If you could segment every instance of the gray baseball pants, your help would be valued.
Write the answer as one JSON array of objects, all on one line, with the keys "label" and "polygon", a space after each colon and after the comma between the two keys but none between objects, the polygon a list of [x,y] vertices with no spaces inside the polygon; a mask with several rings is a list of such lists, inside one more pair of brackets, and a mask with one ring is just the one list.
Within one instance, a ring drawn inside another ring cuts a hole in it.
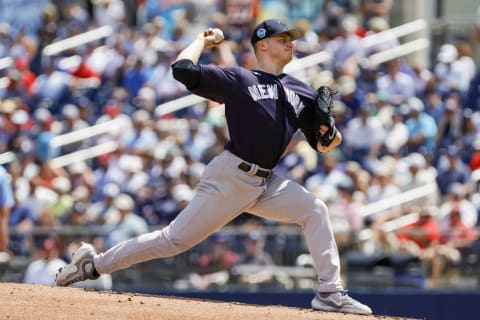
[{"label": "gray baseball pants", "polygon": [[162,229],[136,237],[115,246],[106,251],[95,256],[94,261],[96,270],[101,274],[108,274],[118,270],[125,269],[134,264],[154,259],[178,255],[199,243],[218,230],[243,212],[247,212],[265,218],[285,223],[297,223],[302,229],[318,275],[320,292],[333,292],[342,290],[339,255],[330,224],[326,205],[298,184],[274,173],[267,179],[248,174],[237,167],[243,160],[228,151],[225,151],[209,163],[199,183],[195,196],[185,209],[167,226]]}]

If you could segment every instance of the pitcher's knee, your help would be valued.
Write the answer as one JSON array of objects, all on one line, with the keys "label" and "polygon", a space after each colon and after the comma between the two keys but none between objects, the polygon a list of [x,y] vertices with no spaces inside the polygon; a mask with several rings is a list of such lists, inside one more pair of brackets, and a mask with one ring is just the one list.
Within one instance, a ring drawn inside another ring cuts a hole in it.
[{"label": "pitcher's knee", "polygon": [[169,241],[175,252],[175,254],[179,254],[191,248],[195,245],[198,243],[193,241],[187,237],[183,237],[180,235],[173,235],[168,232],[166,234]]},{"label": "pitcher's knee", "polygon": [[303,218],[300,222],[299,224],[303,227],[304,227],[306,223],[310,223],[321,224],[326,223],[324,222],[328,220],[328,209],[326,204],[322,201],[318,199],[317,199],[310,208],[307,209]]},{"label": "pitcher's knee", "polygon": [[318,199],[315,202],[314,206],[315,210],[314,208],[315,213],[322,215],[328,215],[328,208],[325,202]]}]

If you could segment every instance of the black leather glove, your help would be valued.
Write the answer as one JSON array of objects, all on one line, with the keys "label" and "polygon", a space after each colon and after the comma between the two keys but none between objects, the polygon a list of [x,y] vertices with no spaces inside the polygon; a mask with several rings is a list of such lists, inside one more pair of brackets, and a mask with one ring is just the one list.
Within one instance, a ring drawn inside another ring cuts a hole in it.
[{"label": "black leather glove", "polygon": [[[322,86],[317,89],[318,96],[316,100],[316,108],[314,108],[314,117],[315,127],[318,128],[316,139],[321,145],[326,147],[330,145],[335,138],[337,133],[337,130],[335,126],[334,118],[332,113],[333,105],[333,95],[335,94],[328,86]],[[320,130],[321,125],[327,128],[327,131],[322,134]]]}]

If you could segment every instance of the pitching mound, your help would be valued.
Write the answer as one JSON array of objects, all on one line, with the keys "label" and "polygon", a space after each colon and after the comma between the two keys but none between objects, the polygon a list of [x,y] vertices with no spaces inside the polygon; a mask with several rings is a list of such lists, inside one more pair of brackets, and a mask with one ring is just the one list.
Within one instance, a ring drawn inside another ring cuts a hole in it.
[{"label": "pitching mound", "polygon": [[67,288],[11,283],[0,283],[0,313],[3,319],[12,319],[33,320],[44,319],[53,320],[66,319],[70,320],[99,319],[130,319],[139,320],[150,319],[154,320],[209,319],[228,320],[232,319],[253,320],[294,319],[337,320],[350,319],[394,319],[398,320],[401,318],[389,317],[361,316],[318,312],[306,309],[292,308],[280,306],[263,306],[179,298],[175,297],[163,297],[130,293],[119,293],[104,291],[92,291],[75,288]]}]

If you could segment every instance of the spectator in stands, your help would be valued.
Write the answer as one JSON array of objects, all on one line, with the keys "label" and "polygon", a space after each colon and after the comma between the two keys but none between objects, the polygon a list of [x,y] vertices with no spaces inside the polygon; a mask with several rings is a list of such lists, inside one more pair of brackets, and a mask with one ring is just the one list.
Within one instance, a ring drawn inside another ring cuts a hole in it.
[{"label": "spectator in stands", "polygon": [[[406,191],[425,186],[429,184],[436,185],[436,170],[428,163],[423,154],[419,153],[411,153],[404,158],[409,170],[403,175],[405,179],[405,184],[402,189]],[[418,207],[433,206],[439,203],[439,190],[409,203],[409,205],[415,205]]]},{"label": "spectator in stands", "polygon": [[362,91],[365,95],[372,94],[376,94],[379,90],[377,84],[377,79],[380,75],[380,71],[378,66],[374,65],[369,65],[359,64],[359,74],[356,78],[357,85],[358,89]]},{"label": "spectator in stands", "polygon": [[220,233],[213,236],[213,244],[210,250],[204,253],[199,257],[198,264],[199,268],[197,272],[194,272],[189,275],[189,279],[190,283],[194,288],[203,290],[209,288],[216,287],[220,287],[228,283],[230,279],[230,270],[239,260],[239,255],[231,249],[229,242],[231,239],[225,234]]},{"label": "spectator in stands", "polygon": [[16,131],[16,127],[12,120],[13,114],[17,108],[16,103],[11,99],[6,99],[0,102],[0,122],[1,126],[0,137],[0,152],[5,152],[8,150],[11,143],[15,135]]},{"label": "spectator in stands", "polygon": [[304,162],[304,158],[297,152],[296,147],[300,139],[297,138],[293,140],[291,144],[287,148],[283,156],[280,160],[276,166],[276,170],[281,174],[289,179],[293,180],[302,185],[307,175],[307,170]]},{"label": "spectator in stands", "polygon": [[435,287],[439,285],[441,280],[446,281],[445,269],[453,265],[460,266],[462,262],[466,262],[466,256],[468,253],[468,246],[472,244],[478,237],[478,231],[472,226],[466,226],[462,221],[461,214],[459,208],[453,207],[449,214],[449,223],[440,228],[441,232],[440,245],[436,247],[433,253],[431,283],[431,287]]},{"label": "spectator in stands", "polygon": [[462,148],[462,161],[468,164],[475,150],[474,145],[478,135],[480,137],[480,131],[476,127],[474,119],[475,115],[472,110],[468,108],[464,108],[462,113],[462,117],[461,134],[459,138]]},{"label": "spectator in stands", "polygon": [[438,122],[438,130],[436,139],[438,148],[445,148],[453,144],[461,137],[462,133],[463,115],[458,95],[450,95],[444,102],[445,106],[445,110]]},{"label": "spectator in stands", "polygon": [[340,101],[344,103],[347,108],[348,115],[346,115],[349,121],[353,117],[357,116],[360,109],[363,104],[368,103],[365,99],[364,92],[358,90],[354,76],[350,75],[345,75],[338,78],[337,82],[340,95]]},{"label": "spectator in stands", "polygon": [[472,143],[472,151],[471,156],[468,163],[470,171],[472,172],[478,169],[480,169],[480,135],[477,135],[475,139]]},{"label": "spectator in stands", "polygon": [[72,83],[73,77],[69,74],[56,69],[56,63],[55,58],[49,57],[44,59],[43,72],[37,78],[32,88],[33,94],[33,98],[37,101],[45,100],[53,103],[50,110],[55,113],[59,112],[62,105],[67,102],[70,97],[70,93],[69,88]]},{"label": "spectator in stands", "polygon": [[337,1],[327,0],[322,2],[322,6],[318,13],[317,17],[316,17],[314,29],[318,30],[319,34],[327,39],[331,39],[336,36],[340,27],[342,18],[349,12],[352,13],[349,7],[349,2],[344,2],[340,3]]},{"label": "spectator in stands", "polygon": [[[394,196],[399,195],[401,191],[400,187],[395,184],[393,180],[394,169],[396,165],[395,163],[389,163],[385,161],[378,161],[380,162],[374,165],[373,179],[367,191],[367,202],[371,203],[383,200],[387,200]],[[386,221],[399,216],[401,212],[399,206],[395,206],[379,212],[376,212],[366,218],[366,223],[374,228],[379,228]]]},{"label": "spectator in stands", "polygon": [[61,250],[60,237],[53,236],[44,240],[40,247],[34,255],[25,272],[24,283],[38,284],[43,285],[54,285],[56,272],[58,269],[66,265],[66,262],[60,258]]},{"label": "spectator in stands", "polygon": [[458,59],[455,63],[458,70],[461,75],[461,81],[459,84],[459,89],[463,97],[467,92],[469,88],[471,82],[475,74],[477,67],[473,58],[473,49],[471,45],[468,41],[464,40],[460,40],[455,42],[455,46],[457,50],[458,54]]},{"label": "spectator in stands", "polygon": [[433,74],[423,63],[419,62],[414,62],[411,67],[413,72],[412,75],[414,83],[415,89],[415,95],[421,99],[425,99],[426,95],[435,79]]},{"label": "spectator in stands", "polygon": [[333,66],[332,66],[334,73],[339,75],[346,74],[351,75],[355,74],[356,68],[360,60],[364,55],[362,48],[360,37],[356,33],[358,26],[356,18],[352,15],[345,15],[341,20],[339,31],[334,39],[329,42],[324,50],[332,55]]},{"label": "spectator in stands", "polygon": [[405,150],[408,140],[408,134],[409,136],[408,128],[405,124],[403,115],[399,109],[400,108],[395,108],[391,114],[391,122],[385,129],[385,137],[383,143],[383,148],[384,153],[392,155],[396,155],[400,156],[405,154]]},{"label": "spectator in stands", "polygon": [[236,276],[238,277],[238,281],[242,284],[253,285],[264,285],[274,281],[274,273],[267,267],[275,264],[270,254],[265,251],[265,236],[258,231],[254,230],[248,233],[243,243],[244,245],[244,250],[240,255],[236,266],[245,265],[252,267],[259,267],[248,271],[241,272],[241,269]]},{"label": "spectator in stands", "polygon": [[147,155],[150,150],[155,148],[158,141],[156,135],[151,127],[152,121],[150,114],[145,110],[141,109],[136,111],[132,114],[132,121],[133,129],[124,135],[122,144],[128,153],[136,155],[141,156]]},{"label": "spectator in stands", "polygon": [[106,139],[110,138],[116,141],[122,141],[124,135],[128,133],[132,128],[132,121],[128,114],[126,113],[125,109],[134,108],[124,99],[128,99],[128,95],[127,91],[123,88],[115,88],[112,94],[112,97],[103,108],[103,114],[98,117],[96,124],[103,123],[107,121],[114,120],[114,125],[112,122],[112,130],[106,134],[103,138]]},{"label": "spectator in stands", "polygon": [[363,42],[368,44],[364,46],[366,52],[366,56],[367,56],[396,47],[400,45],[399,41],[397,37],[394,33],[389,31],[390,26],[387,20],[383,17],[374,17],[369,20],[367,27],[368,27],[368,30],[366,33],[366,37],[372,36],[376,40],[371,44],[368,40]]},{"label": "spectator in stands", "polygon": [[89,126],[91,126],[94,124],[96,115],[95,114],[94,106],[91,100],[85,96],[81,95],[77,100],[76,99],[79,111],[79,118]]},{"label": "spectator in stands", "polygon": [[148,66],[145,65],[141,58],[134,55],[132,55],[127,58],[125,69],[121,81],[121,85],[125,87],[130,97],[134,97],[138,95],[139,91],[147,82],[151,73]]},{"label": "spectator in stands", "polygon": [[408,152],[419,152],[431,158],[433,157],[436,149],[436,142],[435,140],[438,130],[435,120],[424,111],[424,103],[419,99],[414,97],[407,100],[405,104],[400,107],[407,116],[405,123],[409,131],[409,135],[407,143]]},{"label": "spectator in stands", "polygon": [[148,175],[144,169],[144,163],[141,157],[125,153],[119,159],[119,166],[122,170],[123,174],[124,183],[120,184],[121,191],[132,195],[135,195],[138,190],[139,190],[147,184],[149,179]]},{"label": "spectator in stands", "polygon": [[[441,243],[446,247],[444,250],[448,253],[447,249],[453,250],[449,255],[455,261],[457,257],[460,258],[462,248],[466,247],[473,243],[478,237],[478,232],[475,226],[467,226],[463,221],[461,216],[461,212],[460,208],[456,207],[452,207],[450,212],[449,223],[448,225],[444,225],[441,229]],[[460,252],[454,254],[455,250],[459,250]]]},{"label": "spectator in stands", "polygon": [[439,51],[437,55],[437,60],[434,66],[433,72],[435,76],[436,81],[436,91],[443,96],[453,91],[458,93],[460,90],[460,84],[462,83],[463,75],[461,74],[461,70],[456,63],[458,60],[458,50],[453,44],[447,43],[441,46]]},{"label": "spectator in stands", "polygon": [[82,161],[78,161],[68,165],[67,170],[68,172],[72,190],[79,186],[84,185],[91,190],[94,188],[95,182],[95,177],[90,166],[86,162]]},{"label": "spectator in stands", "polygon": [[184,142],[183,148],[195,161],[199,161],[202,157],[208,147],[215,143],[215,134],[211,126],[196,119],[190,119],[188,127],[188,132]]},{"label": "spectator in stands", "polygon": [[121,242],[148,232],[148,226],[144,219],[134,213],[135,206],[132,198],[126,194],[120,194],[114,201],[114,205],[118,210],[120,218],[118,222],[107,226],[110,231],[107,239],[106,246],[111,247]]},{"label": "spectator in stands", "polygon": [[357,162],[364,168],[371,170],[369,166],[369,161],[376,158],[383,143],[384,134],[382,126],[379,120],[375,117],[371,115],[371,106],[367,104],[363,104],[360,109],[358,115],[349,122],[344,132],[345,156],[347,160]]},{"label": "spectator in stands", "polygon": [[428,92],[426,98],[426,100],[424,106],[425,112],[432,117],[433,117],[436,123],[439,123],[441,118],[442,118],[445,111],[445,105],[442,99],[442,96],[437,92],[432,91],[434,92]]},{"label": "spectator in stands", "polygon": [[98,1],[94,1],[94,5],[95,5],[93,10],[95,23],[99,27],[106,26],[110,26],[114,27],[125,21],[126,17],[126,11],[124,2],[120,0],[100,0]]},{"label": "spectator in stands", "polygon": [[[329,188],[334,189],[337,185],[339,183],[345,179],[345,174],[343,170],[342,166],[340,162],[341,155],[338,151],[332,151],[322,157],[322,165],[302,183],[308,190],[316,190],[324,188]],[[305,170],[304,165],[303,166],[303,170]]]},{"label": "spectator in stands", "polygon": [[[157,93],[158,89],[155,89],[148,84],[139,89],[138,96],[134,97],[132,101],[134,105],[137,109],[141,109],[147,111],[150,115],[154,115],[157,104]],[[164,83],[163,80],[158,80],[155,82],[156,84],[160,83],[160,84]]]},{"label": "spectator in stands", "polygon": [[445,155],[441,155],[438,161],[437,168],[438,174],[436,178],[439,189],[442,197],[446,196],[448,194],[453,183],[458,183],[462,184],[466,188],[468,188],[470,181],[470,171],[467,164],[463,163],[461,157],[461,152],[456,145],[452,145],[447,148]]},{"label": "spectator in stands", "polygon": [[439,265],[440,259],[438,255],[438,251],[441,239],[441,232],[440,227],[435,218],[436,210],[434,207],[425,207],[419,209],[417,221],[401,228],[396,232],[395,237],[390,238],[393,244],[393,248],[397,251],[408,253],[426,262],[429,269],[428,271],[430,278],[427,284],[428,287],[433,287],[437,285],[440,270]]},{"label": "spectator in stands", "polygon": [[[9,68],[11,69],[7,69],[7,77],[4,79],[7,79],[8,86],[3,88],[3,93],[0,93],[0,96],[6,97],[20,97],[23,99],[27,99],[31,93],[31,83],[29,86],[29,92],[24,86],[22,75],[18,69],[14,68]],[[29,80],[33,83],[36,80],[34,76],[33,80]]]},{"label": "spectator in stands", "polygon": [[51,144],[52,139],[55,137],[54,126],[58,123],[54,117],[48,109],[43,108],[39,108],[35,113],[39,131],[36,136],[34,153],[37,160],[41,162],[45,162],[59,155],[60,151],[59,147],[53,147]]},{"label": "spectator in stands", "polygon": [[[60,134],[66,133],[79,130],[85,128],[89,126],[87,122],[80,118],[80,109],[75,105],[70,103],[64,105],[61,112],[63,117],[63,121],[61,122],[62,128]],[[78,149],[80,148],[77,143],[76,148]],[[69,153],[68,152],[63,153]]]},{"label": "spectator in stands", "polygon": [[56,200],[52,203],[50,207],[51,207],[54,213],[58,218],[62,218],[68,214],[72,208],[74,204],[74,199],[71,194],[71,184],[69,178],[63,176],[59,176],[52,180],[52,189],[57,195]]},{"label": "spectator in stands", "polygon": [[216,120],[212,119],[217,116],[212,114],[215,112],[211,112],[206,116],[212,116],[209,120],[214,122],[212,130],[214,135],[213,141],[203,152],[199,160],[203,163],[207,163],[217,155],[223,151],[223,147],[228,140],[228,133],[225,124],[219,124]]},{"label": "spectator in stands", "polygon": [[340,250],[348,248],[353,244],[357,234],[364,226],[362,211],[364,204],[355,198],[356,187],[352,181],[348,178],[341,180],[337,185],[338,195],[329,203],[330,211],[330,219],[336,242]]},{"label": "spectator in stands", "polygon": [[434,208],[430,207],[424,207],[419,210],[418,215],[418,220],[415,222],[401,228],[396,232],[399,242],[399,251],[405,251],[419,257],[424,257],[425,250],[439,243],[441,237],[440,232],[440,227],[438,223],[434,218],[436,212]]},{"label": "spectator in stands", "polygon": [[9,242],[9,230],[8,223],[11,209],[14,205],[14,198],[12,189],[11,182],[8,175],[6,170],[0,165],[0,252],[5,252],[8,250]]},{"label": "spectator in stands", "polygon": [[480,6],[477,7],[477,8],[475,24],[474,26],[475,30],[475,34],[477,41],[480,41]]},{"label": "spectator in stands", "polygon": [[89,221],[91,221],[95,224],[101,225],[106,224],[112,224],[116,223],[119,219],[119,215],[118,211],[114,205],[114,201],[116,197],[120,194],[120,189],[118,185],[114,183],[108,183],[103,186],[101,193],[101,197],[90,205],[87,212],[89,216]]},{"label": "spectator in stands", "polygon": [[[480,68],[473,77],[466,95],[466,99],[465,106],[474,110],[475,111],[479,111],[480,109]],[[480,35],[480,30],[479,33]]]},{"label": "spectator in stands", "polygon": [[175,218],[177,214],[181,211],[177,198],[174,190],[177,183],[176,179],[172,178],[173,177],[167,175],[162,177],[163,184],[156,189],[151,192],[155,194],[155,196],[152,201],[149,205],[152,206],[153,211],[152,216],[147,220],[152,224],[167,224]]},{"label": "spectator in stands", "polygon": [[451,216],[452,210],[456,210],[460,213],[461,222],[467,227],[473,227],[477,225],[478,218],[477,211],[474,205],[467,197],[468,192],[466,188],[470,187],[461,183],[455,182],[450,185],[448,193],[445,199],[441,204],[440,209],[440,214],[438,218],[443,227],[451,224]]},{"label": "spectator in stands", "polygon": [[14,194],[15,203],[11,210],[8,222],[9,229],[11,230],[15,229],[15,233],[10,233],[10,251],[15,255],[24,256],[28,256],[30,253],[29,233],[32,229],[35,223],[35,219],[33,211],[31,208],[23,203],[19,196],[20,195],[17,189]]},{"label": "spectator in stands", "polygon": [[29,152],[32,148],[32,142],[30,138],[31,133],[30,130],[33,123],[29,116],[27,111],[22,108],[19,108],[13,112],[10,119],[12,126],[13,124],[12,130],[13,128],[8,146],[9,151],[17,153]]},{"label": "spectator in stands", "polygon": [[415,97],[415,84],[411,76],[401,71],[401,61],[398,59],[393,59],[386,62],[386,72],[384,75],[380,75],[377,79],[377,90],[385,93],[389,98],[392,105],[398,106],[406,102],[410,98]]},{"label": "spectator in stands", "polygon": [[382,17],[388,22],[390,17],[390,13],[393,7],[394,0],[361,0],[359,4],[359,8],[362,14],[363,20],[363,24],[366,28],[372,18],[376,17]]}]

